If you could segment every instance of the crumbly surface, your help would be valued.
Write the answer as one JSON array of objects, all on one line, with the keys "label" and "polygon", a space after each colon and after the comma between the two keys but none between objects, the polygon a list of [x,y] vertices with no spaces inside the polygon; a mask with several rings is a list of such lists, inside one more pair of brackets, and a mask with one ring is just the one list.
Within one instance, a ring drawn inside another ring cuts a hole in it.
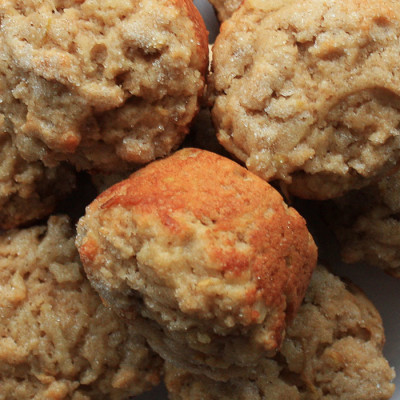
[{"label": "crumbly surface", "polygon": [[[53,168],[47,168],[40,161],[34,162],[26,162],[20,155],[12,139],[13,129],[2,108],[2,103],[0,103],[0,229],[7,229],[16,227],[49,215],[53,210],[57,202],[74,189],[75,185],[75,175],[70,167],[63,164]],[[4,60],[0,60],[0,96],[2,100],[13,104],[18,109],[18,104],[12,100],[12,95],[2,70],[5,65]]]},{"label": "crumbly surface", "polygon": [[166,385],[170,392],[170,400],[318,400],[379,400],[388,399],[393,395],[394,385],[390,382],[394,377],[394,372],[382,354],[384,335],[381,319],[376,309],[359,290],[350,285],[346,285],[322,267],[316,267],[303,303],[292,324],[288,329],[280,354],[273,359],[264,358],[257,367],[249,372],[249,376],[222,383],[178,369],[171,365],[166,364]]},{"label": "crumbly surface", "polygon": [[222,22],[231,17],[232,13],[237,10],[243,1],[244,0],[210,0],[210,2],[213,6],[215,9],[217,13],[217,17],[220,22]]},{"label": "crumbly surface", "polygon": [[380,267],[393,276],[400,278],[400,171],[399,171],[362,190],[350,192],[344,196],[328,203],[323,209],[323,214],[327,221],[332,226],[341,246],[341,254],[344,261],[350,263],[362,261]]},{"label": "crumbly surface", "polygon": [[212,113],[220,143],[245,163],[250,170],[267,180],[281,180],[293,194],[304,198],[321,199],[336,197],[348,190],[366,185],[374,178],[384,175],[398,161],[400,154],[400,67],[398,61],[400,54],[400,8],[398,3],[387,0],[344,1],[338,0],[312,0],[298,1],[248,0],[222,26],[213,49],[213,73],[210,78],[213,106]]},{"label": "crumbly surface", "polygon": [[42,218],[50,214],[54,209],[59,200],[72,191],[75,185],[75,176],[71,169],[64,164],[54,168],[47,168],[40,162],[27,162],[20,157],[17,150],[8,134],[2,131],[0,126],[0,229],[8,229],[17,227]]},{"label": "crumbly surface", "polygon": [[232,161],[210,152],[188,148],[177,152],[169,158],[152,163],[103,193],[86,209],[86,215],[79,221],[77,244],[84,267],[92,283],[106,301],[141,329],[151,345],[162,357],[194,371],[201,371],[224,380],[256,363],[262,354],[274,354],[280,345],[287,321],[291,320],[302,300],[316,261],[316,248],[303,219],[295,210],[286,206],[278,193],[264,181]]},{"label": "crumbly surface", "polygon": [[131,327],[127,327],[112,311],[104,306],[96,292],[92,289],[83,272],[74,243],[74,236],[67,217],[50,217],[47,227],[40,226],[18,231],[12,230],[0,235],[0,399],[5,400],[101,400],[125,399],[130,395],[137,394],[158,383],[161,364],[140,337],[135,335]]},{"label": "crumbly surface", "polygon": [[77,168],[111,172],[128,168],[128,164],[142,164],[167,154],[181,143],[198,108],[198,98],[203,89],[208,56],[207,32],[203,20],[190,0],[117,0],[113,1],[91,0],[5,0],[0,3],[0,73],[5,75],[17,107],[1,98],[0,108],[13,125],[16,144],[26,160],[41,160],[47,165],[54,165],[60,160],[70,160]]},{"label": "crumbly surface", "polygon": [[[13,129],[1,102],[0,107],[0,229],[10,229],[37,220],[50,214],[54,210],[56,203],[73,190],[75,186],[75,174],[70,167],[63,163],[53,168],[45,167],[41,161],[27,162],[21,157],[12,139]],[[1,100],[11,105],[11,103],[16,111],[20,105],[14,101],[5,76],[2,72],[6,66],[4,60],[0,59],[0,94]]]}]

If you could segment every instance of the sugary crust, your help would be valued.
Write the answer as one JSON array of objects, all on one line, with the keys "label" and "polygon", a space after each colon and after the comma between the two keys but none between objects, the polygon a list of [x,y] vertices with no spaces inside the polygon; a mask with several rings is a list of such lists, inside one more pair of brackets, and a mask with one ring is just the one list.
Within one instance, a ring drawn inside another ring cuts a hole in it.
[{"label": "sugary crust", "polygon": [[394,386],[391,382],[394,377],[394,372],[382,354],[384,336],[381,318],[375,308],[360,290],[351,285],[346,285],[322,267],[317,267],[312,278],[303,303],[291,326],[289,327],[279,355],[272,359],[264,358],[255,369],[248,371],[246,376],[223,383],[214,381],[204,376],[192,374],[169,364],[165,365],[165,379],[170,400],[280,400],[284,399],[299,400],[380,400],[389,399],[393,394]]},{"label": "sugary crust", "polygon": [[127,2],[120,0],[106,3],[99,0],[89,2],[71,1],[8,0],[0,4],[1,23],[0,28],[1,58],[0,72],[5,75],[15,100],[20,106],[16,108],[3,100],[0,109],[4,108],[6,117],[12,122],[15,132],[15,141],[23,157],[28,160],[41,160],[47,165],[55,165],[61,160],[68,160],[80,169],[111,172],[130,168],[129,164],[142,164],[166,155],[181,143],[188,130],[188,126],[198,110],[198,100],[204,88],[204,76],[208,63],[207,31],[200,14],[190,0],[151,0]]},{"label": "sugary crust", "polygon": [[[316,248],[303,220],[296,211],[286,206],[278,193],[262,180],[232,161],[212,153],[195,149],[183,149],[167,159],[153,163],[102,193],[86,210],[86,215],[79,221],[77,244],[84,266],[92,282],[103,297],[128,318],[141,319],[148,338],[162,355],[196,370],[203,370],[222,379],[255,362],[263,353],[274,354],[282,340],[286,322],[292,319],[302,299],[316,261]],[[240,354],[239,346],[247,347],[249,352]]]},{"label": "sugary crust", "polygon": [[195,34],[197,38],[198,48],[198,53],[199,63],[201,67],[200,71],[204,76],[207,71],[208,65],[209,43],[208,36],[208,32],[203,18],[199,11],[191,0],[175,0],[177,6],[186,10],[189,17],[193,22]]},{"label": "sugary crust", "polygon": [[400,10],[398,3],[384,0],[349,1],[329,0],[282,1],[278,2],[250,0],[244,3],[231,18],[223,23],[213,49],[212,73],[210,83],[214,104],[212,113],[220,141],[226,149],[245,162],[249,169],[265,179],[282,181],[293,194],[306,198],[321,199],[336,197],[353,188],[360,188],[385,175],[399,160],[400,84],[400,70],[398,66],[400,26]]},{"label": "sugary crust", "polygon": [[10,400],[44,399],[49,400],[121,400],[149,389],[158,384],[161,365],[161,361],[148,347],[143,338],[137,335],[132,327],[126,325],[108,308],[104,307],[97,293],[92,289],[83,272],[74,243],[74,233],[66,216],[54,216],[49,219],[47,226],[38,226],[28,229],[8,231],[0,236],[0,398]]}]

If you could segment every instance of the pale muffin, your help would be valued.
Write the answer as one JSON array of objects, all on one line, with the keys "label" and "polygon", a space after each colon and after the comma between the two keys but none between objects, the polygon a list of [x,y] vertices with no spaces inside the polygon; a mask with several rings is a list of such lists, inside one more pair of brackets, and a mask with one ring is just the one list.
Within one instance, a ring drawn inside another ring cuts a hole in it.
[{"label": "pale muffin", "polygon": [[346,285],[322,267],[318,267],[314,273],[304,300],[292,324],[288,329],[280,354],[272,359],[264,358],[256,368],[248,371],[248,375],[225,383],[214,381],[204,376],[194,375],[167,364],[165,369],[166,375],[166,384],[172,400],[329,400],[380,400],[389,399],[393,394],[394,386],[391,382],[394,377],[394,372],[382,354],[384,335],[381,319],[377,311],[362,293],[351,285]]},{"label": "pale muffin", "polygon": [[334,0],[272,1],[246,0],[230,19],[223,23],[213,49],[212,75],[210,79],[213,107],[212,113],[220,142],[229,151],[244,162],[250,170],[268,181],[278,180],[292,193],[304,198],[321,199],[336,197],[351,189],[362,187],[386,173],[398,162],[400,155],[400,67],[398,61],[400,54],[400,6],[398,2],[387,0],[344,1]]},{"label": "pale muffin", "polygon": [[30,0],[22,2],[18,0],[7,0],[0,3],[0,73],[4,74],[11,89],[13,98],[11,103],[0,96],[0,108],[13,125],[17,147],[26,160],[42,160],[47,166],[53,166],[61,160],[68,160],[79,169],[112,172],[130,168],[130,164],[142,164],[167,154],[181,143],[198,108],[198,99],[203,90],[208,57],[207,32],[201,16],[190,0],[140,0],[130,1]]},{"label": "pale muffin", "polygon": [[[2,103],[0,103],[0,229],[8,229],[23,225],[49,215],[54,209],[59,201],[74,189],[76,179],[72,168],[63,163],[56,167],[52,168],[45,167],[42,162],[26,162],[20,155],[12,140],[13,128],[3,109]],[[8,86],[7,81],[1,70],[7,65],[0,59],[0,96],[3,102],[7,102],[16,109],[20,106],[18,102],[14,102],[11,90]]]},{"label": "pale muffin", "polygon": [[75,173],[66,165],[62,165],[52,168],[47,168],[40,162],[27,162],[20,157],[8,134],[2,131],[0,126],[0,229],[7,229],[12,228],[29,223],[49,215],[54,209],[59,201],[74,189],[75,185]]},{"label": "pale muffin", "polygon": [[83,272],[75,246],[73,232],[66,217],[51,217],[47,226],[39,226],[22,230],[13,230],[0,235],[0,400],[126,400],[128,396],[138,394],[158,383],[161,365],[161,361],[147,346],[143,338],[138,336],[109,309],[104,306],[96,292],[92,289]]}]

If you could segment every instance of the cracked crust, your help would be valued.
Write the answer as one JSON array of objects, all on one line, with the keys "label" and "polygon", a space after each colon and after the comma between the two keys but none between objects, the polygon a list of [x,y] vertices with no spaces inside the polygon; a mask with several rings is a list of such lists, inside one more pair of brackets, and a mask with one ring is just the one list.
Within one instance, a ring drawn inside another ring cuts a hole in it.
[{"label": "cracked crust", "polygon": [[319,265],[315,270],[304,300],[292,324],[288,329],[280,353],[273,359],[264,358],[256,368],[248,371],[248,376],[223,383],[179,369],[167,363],[165,367],[165,378],[170,400],[280,400],[284,399],[299,400],[380,400],[389,399],[394,391],[394,386],[391,382],[394,377],[394,372],[382,354],[384,335],[381,319],[376,309],[358,289],[351,285],[346,285]]},{"label": "cracked crust", "polygon": [[75,175],[71,168],[66,165],[60,165],[54,168],[47,168],[40,162],[27,162],[20,157],[8,134],[0,131],[0,229],[8,229],[13,228],[33,222],[51,214],[56,206],[56,204],[75,188]]},{"label": "cracked crust", "polygon": [[199,13],[190,0],[99,1],[7,0],[0,3],[0,27],[1,59],[5,61],[0,72],[4,74],[12,91],[13,101],[18,107],[3,100],[0,106],[13,126],[17,147],[26,160],[40,160],[52,167],[61,160],[68,160],[78,168],[107,172],[124,170],[166,155],[181,143],[188,130],[188,126],[198,110],[198,99],[203,90],[208,57],[207,31]]},{"label": "cracked crust", "polygon": [[[0,103],[0,229],[9,229],[24,225],[49,215],[54,209],[57,203],[75,188],[75,174],[70,166],[63,164],[53,168],[47,168],[40,161],[34,162],[26,162],[20,155],[12,139],[12,127],[7,122]],[[2,99],[11,100],[11,94],[1,69],[4,64],[0,59],[0,91]]]},{"label": "cracked crust", "polygon": [[282,1],[278,2],[250,0],[245,2],[231,18],[224,22],[213,49],[212,74],[210,80],[214,103],[212,113],[220,142],[229,151],[246,163],[250,170],[267,180],[279,180],[285,184],[290,192],[301,197],[319,199],[336,197],[348,190],[364,186],[388,172],[398,161],[400,154],[400,69],[399,64],[400,8],[396,2],[367,0],[360,5],[358,0],[349,1],[329,0]]},{"label": "cracked crust", "polygon": [[0,378],[1,398],[11,400],[41,399],[56,400],[121,400],[149,389],[159,382],[161,362],[145,343],[144,339],[136,334],[132,328],[127,326],[109,309],[104,307],[97,293],[92,289],[83,272],[74,243],[74,236],[67,217],[53,217],[49,219],[47,226],[37,226],[29,229],[8,231],[0,236]]},{"label": "cracked crust", "polygon": [[381,268],[391,275],[400,278],[400,170],[384,179],[359,191],[352,191],[347,194],[324,205],[323,209],[323,215],[332,227],[341,246],[341,254],[344,261],[348,263],[353,263],[362,261]]},{"label": "cracked crust", "polygon": [[183,149],[167,159],[155,162],[135,173],[128,179],[108,189],[89,206],[78,224],[77,246],[85,269],[92,283],[104,299],[142,331],[154,349],[165,358],[191,369],[225,379],[256,363],[262,354],[274,354],[279,347],[284,334],[286,322],[292,319],[303,297],[316,261],[317,251],[303,219],[295,210],[286,206],[281,196],[268,184],[231,160],[203,150]]}]

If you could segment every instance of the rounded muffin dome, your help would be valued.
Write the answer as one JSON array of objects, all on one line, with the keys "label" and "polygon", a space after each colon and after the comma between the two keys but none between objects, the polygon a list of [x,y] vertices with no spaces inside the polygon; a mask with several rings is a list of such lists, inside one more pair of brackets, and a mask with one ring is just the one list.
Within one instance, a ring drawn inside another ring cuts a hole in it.
[{"label": "rounded muffin dome", "polygon": [[273,358],[262,358],[256,368],[247,371],[247,375],[224,382],[218,382],[202,375],[196,375],[175,367],[169,363],[165,365],[165,380],[170,400],[190,400],[194,399],[209,400],[329,400],[382,400],[391,398],[395,388],[392,382],[395,374],[382,353],[385,337],[381,318],[377,310],[361,291],[351,284],[346,284],[319,265],[313,273],[305,298],[288,330],[279,354]]},{"label": "rounded muffin dome", "polygon": [[51,216],[47,224],[19,230],[10,230],[0,235],[0,378],[1,398],[18,400],[37,399],[60,400],[122,400],[150,389],[159,383],[162,361],[149,348],[143,337],[137,334],[132,326],[126,324],[109,308],[104,305],[85,277],[74,242],[75,235],[67,216]]},{"label": "rounded muffin dome", "polygon": [[223,146],[246,164],[251,171],[268,181],[281,181],[293,195],[313,199],[324,199],[336,197],[351,189],[359,188],[386,174],[397,164],[400,157],[400,68],[398,62],[400,55],[400,8],[398,3],[386,0],[346,1],[335,0],[277,1],[248,0],[222,26],[213,48],[212,74],[210,81],[213,104],[212,116],[216,125],[218,138]]},{"label": "rounded muffin dome", "polygon": [[194,149],[184,149],[166,159],[154,162],[102,193],[86,210],[78,225],[77,246],[85,269],[92,284],[106,301],[139,329],[151,345],[162,357],[190,370],[208,374],[217,379],[225,379],[256,363],[261,356],[275,354],[283,339],[286,323],[292,319],[302,300],[316,261],[317,251],[303,219],[294,209],[287,207],[282,198],[271,186],[233,161],[210,152]]},{"label": "rounded muffin dome", "polygon": [[68,160],[79,169],[108,172],[128,169],[132,165],[145,163],[166,155],[182,142],[198,109],[198,100],[204,88],[204,76],[208,63],[208,49],[207,32],[201,16],[191,0],[138,0],[130,1],[30,0],[26,1],[10,0],[0,4],[0,49],[1,56],[0,75],[4,75],[12,92],[12,101],[5,101],[0,93],[0,109],[12,123],[18,149],[25,160],[40,160],[50,167],[62,160]]}]

